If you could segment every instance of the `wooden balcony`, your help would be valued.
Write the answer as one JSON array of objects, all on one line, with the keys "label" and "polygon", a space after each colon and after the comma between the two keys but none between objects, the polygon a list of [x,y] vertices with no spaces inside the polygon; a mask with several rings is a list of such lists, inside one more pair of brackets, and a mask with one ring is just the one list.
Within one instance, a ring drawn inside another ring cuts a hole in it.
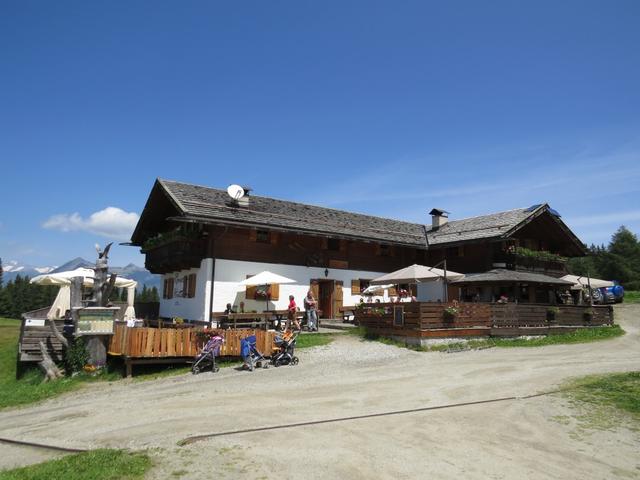
[{"label": "wooden balcony", "polygon": [[556,277],[560,277],[567,274],[566,261],[560,260],[551,260],[519,255],[511,253],[501,253],[493,257],[493,268],[505,268],[509,270],[524,271],[543,274]]},{"label": "wooden balcony", "polygon": [[158,274],[162,274],[192,268],[199,267],[206,251],[206,241],[203,239],[186,239],[178,238],[166,243],[141,250],[146,255],[145,262],[145,266],[151,273]]}]

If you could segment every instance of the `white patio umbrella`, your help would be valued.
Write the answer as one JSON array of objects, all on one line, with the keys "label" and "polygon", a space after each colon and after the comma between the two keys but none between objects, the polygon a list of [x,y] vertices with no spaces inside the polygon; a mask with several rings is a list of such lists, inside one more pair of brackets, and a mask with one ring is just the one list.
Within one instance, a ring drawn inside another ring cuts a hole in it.
[{"label": "white patio umbrella", "polygon": [[[444,278],[445,274],[444,270],[433,267],[415,264],[408,267],[386,274],[371,281],[371,285],[398,284],[409,284],[420,283],[428,281],[434,281],[440,278]],[[447,280],[456,280],[461,278],[465,275],[459,273],[447,270],[446,275]]]},{"label": "white patio umbrella", "polygon": [[[83,286],[88,287],[93,287],[95,273],[93,269],[83,268],[79,268],[74,270],[47,274],[39,275],[31,279],[30,282],[35,284],[61,286],[52,306],[47,315],[47,319],[60,318],[70,307],[70,287],[72,278],[83,277]],[[124,320],[135,319],[134,301],[137,282],[133,280],[121,277],[116,277],[115,286],[118,288],[127,288],[127,307],[124,314]]]},{"label": "white patio umbrella", "polygon": [[377,291],[378,292],[382,292],[391,288],[394,287],[394,284],[386,284],[382,285],[371,285],[364,290],[363,289],[362,294],[367,295],[375,295]]},{"label": "white patio umbrella", "polygon": [[578,290],[589,286],[589,282],[592,288],[596,288],[611,287],[615,284],[611,281],[603,280],[595,278],[591,278],[584,276],[566,275],[560,278],[563,280],[569,281],[574,283],[573,290]]},{"label": "white patio umbrella", "polygon": [[[264,271],[240,282],[239,281],[240,285],[249,286],[267,286],[273,284],[277,284],[296,283],[296,280],[291,279],[268,271]],[[266,300],[267,304],[267,312],[269,309],[269,301],[268,296]]]}]

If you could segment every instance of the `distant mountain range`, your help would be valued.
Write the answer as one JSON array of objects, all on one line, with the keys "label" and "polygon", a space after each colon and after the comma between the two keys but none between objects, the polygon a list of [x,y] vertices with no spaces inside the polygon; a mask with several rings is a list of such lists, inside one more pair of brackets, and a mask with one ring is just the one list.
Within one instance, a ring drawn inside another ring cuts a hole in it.
[{"label": "distant mountain range", "polygon": [[[77,268],[93,268],[95,264],[80,257],[76,257],[60,266],[44,266],[40,267],[24,264],[14,261],[3,263],[3,279],[4,283],[14,280],[18,274],[22,276],[28,276],[32,278],[41,274],[54,273],[73,270]],[[147,270],[131,263],[123,267],[109,266],[109,272],[116,273],[122,277],[131,279],[138,282],[138,289],[142,289],[145,284],[150,288],[155,287],[159,289],[160,285],[160,276],[151,273]]]}]

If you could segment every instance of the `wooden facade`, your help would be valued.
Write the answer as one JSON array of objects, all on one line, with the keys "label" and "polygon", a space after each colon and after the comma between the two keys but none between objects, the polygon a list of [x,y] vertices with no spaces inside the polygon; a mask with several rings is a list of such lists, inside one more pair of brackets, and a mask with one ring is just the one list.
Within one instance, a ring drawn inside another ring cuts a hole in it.
[{"label": "wooden facade", "polygon": [[[292,293],[299,301],[309,287],[315,289],[326,316],[336,316],[340,307],[356,304],[360,297],[351,287],[354,280],[366,281],[412,264],[437,265],[446,260],[448,269],[462,273],[484,272],[496,268],[532,271],[560,276],[566,273],[566,265],[561,256],[584,255],[584,247],[559,218],[546,204],[467,219],[435,222],[430,226],[376,217],[267,198],[251,196],[244,205],[232,202],[223,190],[157,179],[132,237],[132,245],[139,246],[146,256],[145,265],[150,272],[165,275],[165,291],[160,309],[160,316],[179,316],[193,320],[210,320],[211,312],[223,310],[228,302],[240,308],[241,301],[254,300],[251,296],[238,295],[229,285],[264,270],[296,278],[298,289],[282,285],[278,301],[271,308],[285,308],[283,301]],[[547,258],[531,256],[524,258],[513,249],[522,247],[534,252],[548,252]],[[253,302],[249,308],[256,310],[265,307]],[[226,269],[229,275],[221,275],[220,269]],[[191,289],[185,294],[186,282]],[[554,262],[548,259],[555,253]]]}]

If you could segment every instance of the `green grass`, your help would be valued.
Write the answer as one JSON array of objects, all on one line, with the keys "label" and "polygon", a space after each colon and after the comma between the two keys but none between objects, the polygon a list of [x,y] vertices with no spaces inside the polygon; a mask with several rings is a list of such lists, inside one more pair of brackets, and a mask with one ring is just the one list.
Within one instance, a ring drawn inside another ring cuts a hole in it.
[{"label": "green grass", "polygon": [[[103,375],[97,376],[81,375],[71,378],[64,378],[54,382],[42,383],[42,374],[36,369],[30,370],[19,380],[15,380],[16,370],[16,363],[20,323],[18,320],[0,318],[0,409],[8,407],[29,404],[76,389],[84,382],[100,380]],[[112,374],[105,374],[104,377],[114,378]]]},{"label": "green grass", "polygon": [[631,304],[636,303],[640,303],[640,291],[625,291],[624,296],[624,303],[629,303]]},{"label": "green grass", "polygon": [[151,466],[151,459],[144,453],[130,453],[122,450],[104,449],[99,449],[86,452],[69,455],[60,459],[52,460],[29,466],[10,470],[0,471],[0,480],[53,480],[57,479],[72,480],[132,480],[142,478]]},{"label": "green grass", "polygon": [[615,428],[622,425],[633,430],[640,430],[640,371],[587,376],[572,380],[563,385],[560,394],[569,400],[577,411],[578,428],[583,431],[592,429],[603,430]]},{"label": "green grass", "polygon": [[571,397],[576,400],[594,405],[598,405],[617,408],[634,416],[640,421],[640,371],[631,372],[589,376],[574,380],[568,384],[568,392]]},{"label": "green grass", "polygon": [[[98,375],[80,374],[74,377],[66,377],[53,382],[42,383],[43,376],[37,368],[26,371],[20,380],[16,380],[16,360],[17,356],[20,321],[11,319],[0,318],[0,409],[5,408],[30,404],[68,392],[75,390],[88,382],[109,381],[121,381],[122,373],[120,369],[105,371]],[[152,380],[160,378],[188,373],[191,368],[182,366],[169,368],[163,365],[136,366],[134,380],[139,381]],[[238,362],[227,362],[236,366]],[[223,361],[221,366],[226,366]]]},{"label": "green grass", "polygon": [[326,345],[332,342],[336,334],[315,333],[311,334],[302,334],[298,336],[296,343],[296,348],[307,348],[319,346]]},{"label": "green grass", "polygon": [[418,351],[451,351],[497,347],[507,348],[518,347],[535,347],[560,344],[586,343],[604,340],[624,335],[624,330],[618,325],[607,327],[597,327],[586,329],[580,329],[573,333],[557,334],[528,339],[491,338],[470,340],[466,342],[455,342],[444,344],[424,346],[410,345],[404,342],[385,337],[367,334],[363,329],[352,333],[360,336],[366,340],[377,341],[386,344]]}]

